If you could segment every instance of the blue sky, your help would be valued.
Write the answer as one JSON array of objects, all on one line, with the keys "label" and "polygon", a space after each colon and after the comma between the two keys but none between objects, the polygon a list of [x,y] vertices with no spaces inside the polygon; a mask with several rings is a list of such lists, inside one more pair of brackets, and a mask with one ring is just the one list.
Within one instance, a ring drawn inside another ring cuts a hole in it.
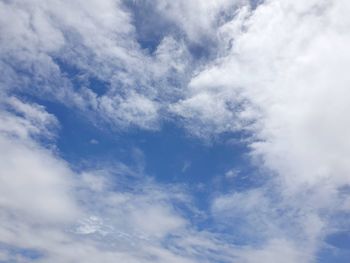
[{"label": "blue sky", "polygon": [[289,0],[250,1],[246,0],[154,0],[106,0],[0,1],[0,232],[0,262],[81,262],[254,263],[344,263],[350,260],[350,190],[349,96],[350,30],[349,1]]}]

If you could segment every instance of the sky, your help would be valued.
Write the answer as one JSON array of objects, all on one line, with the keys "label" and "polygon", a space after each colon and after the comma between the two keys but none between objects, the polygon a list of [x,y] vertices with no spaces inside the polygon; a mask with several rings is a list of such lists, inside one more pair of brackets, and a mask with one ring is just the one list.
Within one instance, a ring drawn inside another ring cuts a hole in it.
[{"label": "sky", "polygon": [[348,263],[350,259],[350,89],[350,16],[350,2],[346,0],[114,0],[0,0],[0,263],[51,262],[128,263]]}]

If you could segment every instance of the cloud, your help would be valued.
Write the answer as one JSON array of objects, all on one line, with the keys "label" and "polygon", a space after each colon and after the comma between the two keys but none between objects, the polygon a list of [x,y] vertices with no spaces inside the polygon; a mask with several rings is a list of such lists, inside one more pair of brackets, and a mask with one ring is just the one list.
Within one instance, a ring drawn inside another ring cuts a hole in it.
[{"label": "cloud", "polygon": [[15,109],[17,113],[23,113],[22,117],[6,111],[1,111],[0,115],[3,120],[0,131],[1,156],[2,156],[0,163],[1,169],[1,204],[2,210],[9,212],[18,210],[18,216],[22,216],[35,221],[42,219],[49,222],[53,221],[70,220],[79,212],[76,206],[70,197],[70,192],[69,188],[72,183],[69,179],[71,172],[68,167],[63,161],[59,161],[52,157],[50,151],[40,147],[33,143],[32,137],[53,135],[48,130],[52,124],[56,125],[57,121],[54,117],[46,112],[43,107],[24,103],[13,97],[9,99],[10,105]]},{"label": "cloud", "polygon": [[225,174],[225,178],[228,179],[232,180],[233,179],[238,176],[238,175],[240,171],[236,169],[233,168],[233,169],[228,170]]},{"label": "cloud", "polygon": [[0,120],[1,118],[0,132],[23,139],[28,139],[32,137],[41,136],[45,137],[47,139],[52,139],[55,135],[55,131],[58,127],[58,121],[55,116],[46,112],[44,107],[35,104],[31,104],[25,103],[15,97],[2,97],[1,105]]},{"label": "cloud", "polygon": [[[112,262],[200,262],[208,261],[269,262],[277,258],[287,258],[292,262],[312,262],[329,230],[339,226],[335,215],[349,212],[349,198],[346,189],[350,183],[348,159],[350,148],[348,140],[349,120],[348,90],[350,54],[347,50],[350,42],[348,13],[350,6],[346,0],[332,1],[271,0],[262,2],[254,9],[244,1],[156,1],[153,12],[177,30],[161,36],[153,51],[142,46],[131,10],[122,1],[51,1],[47,3],[33,0],[27,3],[22,1],[0,1],[0,67],[1,71],[0,86],[2,98],[0,116],[1,181],[0,201],[2,212],[1,242],[7,245],[0,255],[4,260],[31,261],[30,256],[20,252],[28,249],[35,261],[65,262],[69,261]],[[76,172],[49,147],[43,147],[42,140],[53,142],[59,125],[57,119],[41,106],[18,99],[16,93],[59,102],[89,118],[92,122],[107,124],[114,129],[137,127],[150,130],[158,129],[163,120],[179,121],[190,133],[205,139],[233,132],[247,133],[251,157],[266,175],[267,180],[264,186],[256,189],[213,196],[210,216],[229,231],[233,230],[254,241],[248,246],[233,245],[219,233],[200,231],[181,213],[173,207],[177,201],[191,208],[187,192],[138,178],[131,191],[122,191],[120,185],[112,190],[106,182],[111,174],[116,173],[119,179],[125,170],[106,169],[102,175],[95,171]],[[208,56],[204,58],[195,53],[198,46],[210,49]]]},{"label": "cloud", "polygon": [[122,1],[101,1],[92,0],[73,3],[69,1],[53,1],[49,4],[38,1],[27,3],[20,1],[9,2],[5,1],[1,2],[1,14],[0,27],[3,37],[0,43],[1,71],[7,74],[1,80],[1,89],[9,93],[21,93],[37,97],[41,99],[58,101],[74,110],[78,110],[94,122],[102,122],[116,128],[140,127],[144,129],[156,129],[167,113],[167,105],[181,96],[180,89],[191,75],[191,58],[184,41],[176,39],[170,35],[163,36],[154,53],[150,54],[138,43],[136,31],[130,11]]},{"label": "cloud", "polygon": [[[6,116],[6,128],[0,128],[0,179],[1,183],[0,192],[1,225],[0,230],[0,256],[2,261],[25,262],[66,262],[75,261],[98,262],[174,262],[178,263],[201,262],[210,262],[210,259],[229,257],[222,252],[229,253],[228,249],[223,249],[215,234],[198,231],[184,213],[197,213],[192,208],[191,197],[185,188],[175,185],[160,185],[150,178],[121,164],[97,170],[73,171],[69,164],[60,158],[53,147],[45,147],[41,144],[43,137],[52,135],[49,131],[53,124],[58,125],[57,120],[41,106],[24,102],[14,97],[9,98],[12,108],[2,108],[0,116]],[[217,251],[213,254],[204,253],[208,246]],[[180,210],[175,206],[180,203],[184,210]]]},{"label": "cloud", "polygon": [[[172,210],[170,203],[163,198],[171,197],[160,190],[144,187],[144,193],[136,194],[125,192],[115,192],[109,189],[105,182],[104,177],[95,173],[85,174],[81,177],[70,169],[68,165],[51,151],[42,147],[27,134],[32,134],[32,122],[39,127],[44,127],[51,117],[42,107],[25,103],[11,97],[18,110],[26,113],[21,117],[6,111],[0,113],[8,118],[6,130],[2,129],[0,135],[1,154],[0,169],[1,190],[0,199],[2,225],[0,229],[0,237],[5,260],[15,256],[14,248],[18,251],[16,262],[36,261],[65,262],[75,260],[87,260],[91,262],[115,262],[116,259],[131,262],[149,262],[146,257],[158,257],[164,261],[168,256],[170,261],[177,257],[170,252],[155,243],[152,239],[161,239],[177,229],[183,229],[185,221]],[[137,243],[142,244],[142,252],[133,256],[131,250]],[[31,260],[26,250],[36,253],[39,257]],[[111,247],[124,243],[123,248],[119,248],[117,252]],[[146,252],[146,246],[153,252]],[[104,244],[108,240],[113,243]],[[17,136],[23,134],[27,136]]]},{"label": "cloud", "polygon": [[[132,4],[121,1],[102,1],[90,0],[73,3],[66,1],[53,1],[49,4],[31,0],[31,4],[20,1],[11,2],[5,1],[1,2],[1,31],[4,36],[1,40],[1,70],[7,74],[1,81],[1,89],[11,93],[18,92],[41,98],[59,101],[74,110],[78,110],[95,122],[102,122],[116,128],[140,127],[144,129],[157,129],[162,121],[175,113],[170,105],[182,98],[187,91],[183,89],[187,84],[196,68],[206,60],[196,61],[201,49],[209,51],[209,42],[218,41],[217,28],[230,18],[237,7],[243,5],[245,1],[195,1],[174,3],[170,1],[153,3],[151,8],[149,3],[142,1]],[[141,19],[147,21],[146,17],[135,17],[136,7],[140,6],[149,8],[163,21],[168,21],[169,28],[177,27],[177,30],[165,30],[151,54],[139,39]],[[218,104],[218,113],[231,114]],[[196,19],[191,15],[194,7],[196,11]],[[204,102],[205,98],[199,99],[198,103]],[[199,53],[191,52],[197,48]]]},{"label": "cloud", "polygon": [[[226,0],[214,1],[210,0],[205,2],[196,0],[192,1],[181,1],[183,0],[175,2],[169,1],[157,1],[156,8],[164,17],[177,25],[186,35],[190,41],[199,43],[203,41],[211,41],[215,39],[215,30],[220,23],[224,22],[226,17],[230,17],[238,5],[247,4],[247,1],[233,0],[235,1]],[[192,15],[194,11],[197,15]]]},{"label": "cloud", "polygon": [[247,249],[246,251],[242,251],[242,257],[241,262],[248,263],[268,262],[281,261],[290,263],[299,262],[313,262],[309,255],[299,248],[295,247],[286,240],[271,240],[266,246],[260,249],[255,250]]},{"label": "cloud", "polygon": [[[184,118],[184,123],[193,134],[205,134],[241,131],[248,131],[250,135],[251,156],[260,161],[260,165],[272,176],[267,185],[277,190],[281,198],[272,205],[291,212],[292,216],[281,219],[301,228],[309,245],[307,254],[312,255],[320,247],[319,242],[327,232],[324,226],[328,224],[336,224],[336,220],[327,221],[329,215],[338,213],[338,204],[346,202],[346,198],[338,191],[349,184],[349,166],[346,160],[350,148],[346,139],[349,124],[347,116],[349,109],[347,86],[349,82],[347,71],[350,61],[346,47],[349,43],[348,33],[344,31],[350,21],[344,14],[344,10],[349,10],[349,5],[345,0],[334,3],[330,1],[310,1],[306,4],[302,1],[266,1],[254,10],[242,8],[235,18],[220,28],[223,39],[222,47],[227,47],[226,53],[215,61],[208,65],[191,80],[186,98],[174,105],[173,109]],[[233,194],[229,199],[220,197],[214,203],[214,207],[221,207],[232,203],[227,210],[230,215],[235,215],[235,210],[241,207],[249,210],[249,216],[260,218],[273,217],[275,211],[269,209],[262,213],[255,209],[250,209],[250,200],[256,200],[256,208],[264,207],[266,192],[259,190],[261,197],[251,199],[252,193]],[[297,259],[291,256],[293,262],[311,262],[312,258]]]}]

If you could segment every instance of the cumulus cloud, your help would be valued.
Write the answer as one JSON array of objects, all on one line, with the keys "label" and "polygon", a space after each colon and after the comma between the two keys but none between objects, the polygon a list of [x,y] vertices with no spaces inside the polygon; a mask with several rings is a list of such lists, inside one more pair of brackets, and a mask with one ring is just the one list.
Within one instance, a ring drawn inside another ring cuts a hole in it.
[{"label": "cumulus cloud", "polygon": [[[345,46],[349,43],[349,33],[344,30],[349,21],[344,14],[344,10],[349,10],[350,6],[346,1],[333,2],[329,1],[266,1],[254,10],[243,8],[233,20],[223,25],[220,29],[223,39],[223,45],[227,47],[226,53],[197,74],[190,82],[188,96],[173,107],[177,113],[190,121],[189,129],[196,134],[202,133],[204,127],[210,127],[209,132],[237,131],[245,130],[252,134],[251,153],[254,158],[260,159],[261,165],[274,175],[271,181],[273,188],[277,185],[283,207],[289,211],[303,211],[301,220],[296,214],[284,220],[303,228],[303,233],[310,233],[310,239],[304,238],[312,244],[308,253],[312,255],[326,231],[323,225],[335,223],[328,221],[326,215],[338,213],[337,206],[347,200],[341,192],[342,187],[349,185],[349,166],[346,160],[349,148],[346,138],[348,127],[348,96],[347,87],[349,80],[346,70],[350,62],[349,55]],[[230,197],[216,199],[214,207],[222,207],[232,202],[229,211],[236,211],[238,202],[250,211],[249,215],[263,218],[261,213],[249,208],[250,200],[259,200],[257,207],[264,207],[260,198],[251,199],[251,193],[240,200],[238,194]],[[291,262],[310,262],[311,258],[300,259],[294,258]],[[274,211],[268,211],[267,215],[272,216]],[[194,125],[192,119],[199,123]],[[256,262],[249,258],[248,262]]]}]

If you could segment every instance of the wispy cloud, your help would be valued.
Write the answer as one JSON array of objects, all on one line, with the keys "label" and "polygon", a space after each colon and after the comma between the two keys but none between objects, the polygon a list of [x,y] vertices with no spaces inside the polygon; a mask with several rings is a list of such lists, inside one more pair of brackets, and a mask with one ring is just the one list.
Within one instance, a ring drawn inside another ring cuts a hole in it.
[{"label": "wispy cloud", "polygon": [[[49,127],[52,121],[57,121],[41,107],[34,104],[28,104],[16,99],[10,99],[27,112],[22,116],[18,116],[6,110],[1,111],[2,115],[7,115],[6,129],[0,129],[1,160],[0,165],[1,192],[0,197],[1,218],[0,239],[2,252],[0,260],[20,262],[66,262],[70,261],[107,262],[123,261],[138,262],[210,262],[210,258],[222,258],[226,257],[215,234],[197,230],[185,213],[197,213],[192,209],[191,197],[185,188],[175,185],[162,185],[132,169],[121,165],[95,170],[76,172],[52,150],[45,148],[35,139],[38,135],[45,136],[46,129],[32,131],[32,122],[38,127]],[[206,251],[209,247],[219,252],[204,257],[201,251]],[[186,209],[182,211],[175,209],[175,203],[182,203]],[[34,111],[38,118],[30,119]]]}]

